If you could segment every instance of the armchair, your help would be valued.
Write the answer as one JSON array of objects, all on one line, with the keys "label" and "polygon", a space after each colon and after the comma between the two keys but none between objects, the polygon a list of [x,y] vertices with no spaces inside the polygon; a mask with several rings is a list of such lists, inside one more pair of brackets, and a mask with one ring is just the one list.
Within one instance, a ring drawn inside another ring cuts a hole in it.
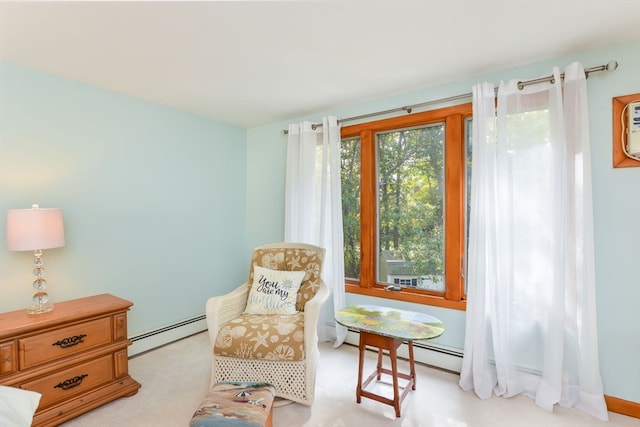
[{"label": "armchair", "polygon": [[[325,249],[316,246],[297,243],[276,243],[256,248],[253,253],[248,281],[226,295],[209,298],[206,304],[206,317],[212,352],[211,385],[223,381],[257,381],[270,383],[275,387],[276,396],[307,405],[313,404],[315,387],[316,369],[319,358],[317,327],[321,307],[328,297],[329,291],[321,276],[321,272]],[[251,293],[252,286],[259,287],[257,270],[277,272],[305,271],[296,297],[294,314],[246,314],[247,300],[255,295],[256,289]]]}]

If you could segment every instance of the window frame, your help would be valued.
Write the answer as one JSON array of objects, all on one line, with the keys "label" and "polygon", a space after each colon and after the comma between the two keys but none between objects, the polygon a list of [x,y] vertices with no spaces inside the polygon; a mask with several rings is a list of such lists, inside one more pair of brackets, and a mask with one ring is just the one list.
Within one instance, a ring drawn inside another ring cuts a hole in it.
[{"label": "window frame", "polygon": [[[466,212],[466,119],[472,118],[472,103],[466,103],[417,113],[341,127],[341,139],[360,137],[361,173],[360,214],[360,250],[361,254],[360,273],[360,280],[345,279],[345,291],[351,293],[461,310],[466,310],[465,278]],[[445,127],[445,240],[445,289],[444,293],[408,288],[403,288],[399,291],[390,291],[384,290],[389,284],[376,282],[377,236],[377,193],[376,148],[375,133],[380,132],[433,124],[444,123]]]}]

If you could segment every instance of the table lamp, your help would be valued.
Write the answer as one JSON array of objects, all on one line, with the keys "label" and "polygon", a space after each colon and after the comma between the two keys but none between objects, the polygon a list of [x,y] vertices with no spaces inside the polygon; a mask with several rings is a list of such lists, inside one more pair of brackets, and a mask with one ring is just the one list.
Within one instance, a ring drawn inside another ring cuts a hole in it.
[{"label": "table lamp", "polygon": [[36,291],[33,297],[33,305],[26,310],[30,314],[41,314],[53,310],[53,304],[49,301],[49,297],[45,290],[47,283],[43,278],[45,271],[43,267],[42,250],[64,246],[65,242],[63,222],[61,209],[42,209],[37,205],[33,205],[31,209],[9,209],[7,214],[6,235],[7,249],[11,251],[34,251],[34,268],[33,273],[35,277],[33,286]]}]

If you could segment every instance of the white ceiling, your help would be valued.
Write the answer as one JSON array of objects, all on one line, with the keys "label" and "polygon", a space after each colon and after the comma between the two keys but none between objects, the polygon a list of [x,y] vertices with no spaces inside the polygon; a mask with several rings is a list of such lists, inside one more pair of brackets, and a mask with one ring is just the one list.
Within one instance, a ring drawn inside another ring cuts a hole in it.
[{"label": "white ceiling", "polygon": [[107,2],[0,2],[0,59],[15,63],[244,127],[251,127],[457,80],[483,73],[640,38],[640,0],[500,0],[384,1],[358,0],[350,1],[315,1]]}]

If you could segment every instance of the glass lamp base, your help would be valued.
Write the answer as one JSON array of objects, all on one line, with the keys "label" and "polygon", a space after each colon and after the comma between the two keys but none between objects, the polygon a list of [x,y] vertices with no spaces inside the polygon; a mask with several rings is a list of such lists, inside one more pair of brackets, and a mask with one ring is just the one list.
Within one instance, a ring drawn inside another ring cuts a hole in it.
[{"label": "glass lamp base", "polygon": [[36,291],[32,298],[33,305],[27,309],[27,314],[40,314],[49,312],[53,310],[53,304],[49,301],[49,297],[45,290],[47,287],[47,282],[42,278],[45,274],[45,270],[43,267],[42,250],[34,250],[34,268],[33,272],[35,279],[32,285]]},{"label": "glass lamp base", "polygon": [[27,311],[28,314],[40,314],[52,311],[54,307],[53,303],[44,303],[46,304],[42,304],[34,305],[28,308]]}]

